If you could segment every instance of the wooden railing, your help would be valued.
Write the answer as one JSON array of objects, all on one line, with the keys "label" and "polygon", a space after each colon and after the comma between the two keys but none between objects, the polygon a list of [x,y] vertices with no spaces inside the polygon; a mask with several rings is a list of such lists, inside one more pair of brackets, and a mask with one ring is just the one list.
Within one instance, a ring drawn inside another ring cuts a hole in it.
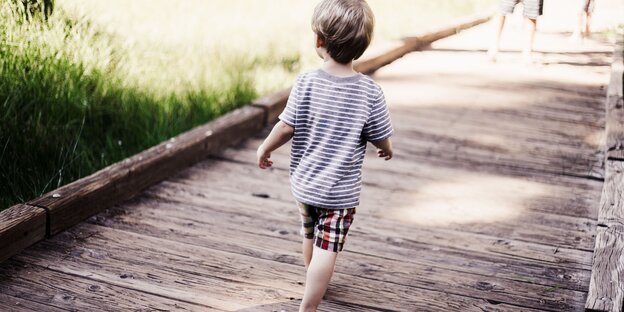
[{"label": "wooden railing", "polygon": [[618,312],[623,311],[624,299],[624,113],[623,90],[623,34],[619,34],[614,51],[611,78],[607,93],[606,106],[606,124],[605,179],[599,209],[590,285],[585,307],[586,311],[609,311]]}]

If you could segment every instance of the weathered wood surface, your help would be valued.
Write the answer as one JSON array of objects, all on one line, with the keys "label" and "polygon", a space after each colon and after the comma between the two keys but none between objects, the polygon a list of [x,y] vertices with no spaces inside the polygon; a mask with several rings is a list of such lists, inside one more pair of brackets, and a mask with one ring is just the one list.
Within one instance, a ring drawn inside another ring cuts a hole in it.
[{"label": "weathered wood surface", "polygon": [[47,305],[38,303],[20,298],[9,296],[0,292],[0,310],[7,312],[22,312],[43,311],[58,312],[65,311],[69,311],[65,309],[61,309]]},{"label": "weathered wood surface", "polygon": [[46,213],[44,209],[27,205],[18,204],[0,212],[0,263],[25,248],[44,238],[46,234]]},{"label": "weathered wood surface", "polygon": [[234,111],[209,123],[182,134],[134,156],[103,169],[91,175],[60,188],[29,202],[29,204],[42,207],[46,207],[49,211],[49,234],[54,235],[80,222],[104,208],[133,196],[145,188],[225,147],[235,143],[258,131],[264,126],[263,113],[261,109],[253,107],[246,107]]},{"label": "weathered wood surface", "polygon": [[607,117],[606,127],[607,135],[607,157],[610,159],[624,160],[624,76],[624,34],[620,33],[614,50],[610,83],[608,88],[607,103],[606,101]]},{"label": "weathered wood surface", "polygon": [[[69,274],[48,268],[21,262],[12,259],[0,265],[0,294],[11,296],[2,304],[9,304],[17,298],[24,301],[20,305],[37,306],[46,306],[44,309],[34,311],[135,311],[139,310],[156,311],[209,311],[211,307],[187,303],[180,300],[174,300],[147,292],[137,291],[130,288],[116,286],[106,281],[102,282],[92,278],[84,277],[92,274],[88,271],[84,271],[77,274]],[[61,262],[71,256],[65,255],[56,261]],[[123,268],[115,268],[121,272]]]},{"label": "weathered wood surface", "polygon": [[624,302],[624,162],[608,160],[606,164],[606,178],[602,193],[599,212],[590,286],[586,303],[586,309],[590,311],[613,311],[618,312],[622,311]]},{"label": "weathered wood surface", "polygon": [[[473,48],[471,42],[482,42],[487,27],[481,27],[432,45],[431,50],[410,54],[377,71],[374,77],[381,85],[389,103],[395,129],[395,158],[388,163],[374,158],[374,150],[369,150],[363,174],[364,189],[353,225],[321,311],[583,311],[589,286],[603,172],[604,90],[608,77],[609,46],[593,41],[583,46],[584,53],[543,53],[542,64],[531,69],[504,62],[485,63],[481,47]],[[289,191],[287,146],[273,153],[274,168],[263,172],[255,167],[255,150],[267,129],[257,136],[201,162],[145,190],[141,195],[109,208],[78,225],[38,244],[0,265],[0,292],[9,300],[20,299],[31,305],[49,305],[62,310],[94,310],[104,306],[111,310],[165,310],[296,311],[303,291],[304,271],[300,248],[299,215]],[[553,32],[538,38],[538,44],[568,45],[567,39]],[[268,107],[259,114],[273,116],[279,112]],[[93,294],[92,285],[101,287],[104,293]]]}]

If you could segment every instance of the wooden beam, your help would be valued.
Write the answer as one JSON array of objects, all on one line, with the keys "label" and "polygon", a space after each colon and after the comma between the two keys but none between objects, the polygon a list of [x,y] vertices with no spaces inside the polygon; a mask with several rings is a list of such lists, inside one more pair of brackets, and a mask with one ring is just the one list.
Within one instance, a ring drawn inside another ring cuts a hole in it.
[{"label": "wooden beam", "polygon": [[623,51],[624,43],[623,34],[619,34],[614,50],[610,81],[607,93],[606,105],[606,146],[605,179],[600,204],[598,219],[590,285],[585,307],[586,311],[604,311],[619,312],[623,311],[624,299],[624,161],[624,116],[623,89],[624,60]]},{"label": "wooden beam", "polygon": [[623,52],[624,43],[622,38],[624,34],[620,34],[614,51],[610,83],[608,88],[606,105],[607,113],[606,125],[607,137],[606,149],[608,159],[615,159],[624,160],[624,108],[623,91],[624,59]]},{"label": "wooden beam", "polygon": [[48,235],[54,235],[80,222],[104,208],[130,198],[144,189],[154,184],[184,168],[206,157],[240,141],[262,129],[265,123],[263,109],[248,106],[229,113],[207,124],[200,126],[131,157],[107,167],[93,174],[48,193],[28,203],[30,205],[49,208],[49,224]]},{"label": "wooden beam", "polygon": [[22,204],[18,204],[0,212],[0,262],[4,261],[25,248],[44,238],[46,233],[46,213],[44,209]]},{"label": "wooden beam", "polygon": [[589,291],[585,307],[587,311],[604,311],[621,312],[624,298],[624,162],[607,160],[606,165],[606,176],[600,204],[591,274]]}]

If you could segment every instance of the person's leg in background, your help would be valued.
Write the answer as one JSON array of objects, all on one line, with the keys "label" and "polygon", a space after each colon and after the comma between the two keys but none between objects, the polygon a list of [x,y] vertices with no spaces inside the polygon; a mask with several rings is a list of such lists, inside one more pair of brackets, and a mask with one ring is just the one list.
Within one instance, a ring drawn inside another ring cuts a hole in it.
[{"label": "person's leg in background", "polygon": [[493,18],[494,38],[491,46],[488,50],[487,54],[488,58],[492,61],[496,61],[497,55],[500,49],[500,44],[501,38],[505,23],[506,15],[513,13],[514,8],[520,0],[500,0],[499,5],[500,11],[498,15]]},{"label": "person's leg in background", "polygon": [[525,37],[523,49],[523,60],[525,64],[531,64],[533,61],[533,52],[534,40],[537,27],[537,18],[543,14],[543,0],[523,0],[524,6],[525,28]]}]

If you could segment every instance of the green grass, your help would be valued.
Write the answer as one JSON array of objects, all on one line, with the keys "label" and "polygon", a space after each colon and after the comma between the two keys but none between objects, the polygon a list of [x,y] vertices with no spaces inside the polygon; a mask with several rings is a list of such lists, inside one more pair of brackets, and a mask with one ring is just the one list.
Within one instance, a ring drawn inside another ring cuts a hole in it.
[{"label": "green grass", "polygon": [[[318,66],[318,60],[313,50],[309,19],[315,2],[283,0],[176,1],[158,0],[57,0],[55,11],[47,21],[35,17],[25,22],[8,1],[0,4],[0,208],[29,200],[129,156],[249,102],[257,96],[289,85],[298,72]],[[454,17],[490,7],[492,0],[467,1],[455,0],[426,1],[402,0],[370,0],[377,19],[376,41],[397,39],[424,28],[447,23]],[[395,12],[409,12],[398,18]]]},{"label": "green grass", "polygon": [[48,24],[40,22],[23,23],[5,6],[0,17],[3,21],[0,30],[5,41],[0,44],[0,113],[1,126],[0,131],[0,206],[7,207],[14,203],[28,200],[95,171],[100,168],[141,151],[179,133],[216,117],[253,99],[256,95],[251,78],[245,74],[245,62],[230,66],[231,71],[224,71],[219,75],[220,87],[193,88],[156,94],[127,83],[120,73],[120,60],[115,54],[123,50],[112,39],[96,31],[90,25],[76,23],[58,13]]}]

